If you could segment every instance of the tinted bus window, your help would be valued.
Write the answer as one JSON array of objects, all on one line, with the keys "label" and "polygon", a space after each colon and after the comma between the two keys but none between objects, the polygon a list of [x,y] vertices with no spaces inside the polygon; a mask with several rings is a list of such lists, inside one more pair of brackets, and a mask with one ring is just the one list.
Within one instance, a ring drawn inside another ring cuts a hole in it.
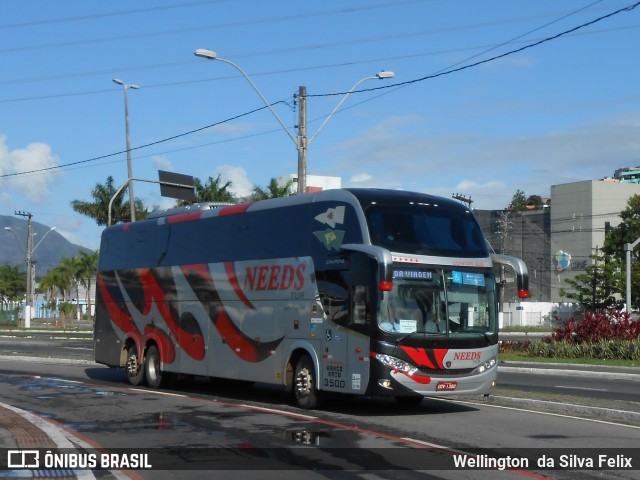
[{"label": "tinted bus window", "polygon": [[381,206],[373,205],[368,208],[366,213],[372,244],[384,247],[393,252],[399,252],[438,256],[473,257],[485,257],[489,255],[481,230],[474,216],[468,211],[461,209],[453,209],[429,205],[410,205],[399,210],[397,206]]}]

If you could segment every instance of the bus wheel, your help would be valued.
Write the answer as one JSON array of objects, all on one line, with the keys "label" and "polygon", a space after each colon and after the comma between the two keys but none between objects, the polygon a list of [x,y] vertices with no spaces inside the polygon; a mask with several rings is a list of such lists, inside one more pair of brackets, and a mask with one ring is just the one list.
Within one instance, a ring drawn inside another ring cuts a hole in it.
[{"label": "bus wheel", "polygon": [[128,350],[127,357],[126,372],[129,383],[134,386],[140,386],[144,381],[144,372],[143,363],[140,356],[138,354],[137,349],[135,345],[131,345]]},{"label": "bus wheel", "polygon": [[319,398],[319,393],[315,386],[315,373],[313,361],[308,355],[301,356],[296,365],[294,384],[294,392],[297,404],[300,408],[307,409],[313,409],[317,407]]},{"label": "bus wheel", "polygon": [[160,364],[160,357],[158,349],[155,345],[151,345],[148,349],[145,358],[144,368],[147,385],[151,388],[155,389],[160,387],[163,382],[163,376]]}]

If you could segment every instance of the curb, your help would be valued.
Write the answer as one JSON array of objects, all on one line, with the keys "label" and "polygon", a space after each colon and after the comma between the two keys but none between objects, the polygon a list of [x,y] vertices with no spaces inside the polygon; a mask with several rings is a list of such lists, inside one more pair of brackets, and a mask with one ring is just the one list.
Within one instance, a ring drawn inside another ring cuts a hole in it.
[{"label": "curb", "polygon": [[[581,370],[577,369],[555,368],[540,368],[524,366],[519,367],[513,366],[503,366],[502,364],[498,366],[498,370],[501,371],[513,373],[524,373],[546,375],[569,375],[596,378],[605,378],[617,380],[621,380],[640,381],[640,374],[636,373],[629,373],[614,371]],[[540,364],[541,366],[545,366],[545,364]]]},{"label": "curb", "polygon": [[559,414],[573,414],[578,415],[582,414],[594,417],[601,417],[612,420],[620,420],[640,423],[640,412],[597,407],[548,401],[510,397],[496,397],[492,395],[485,403],[500,406],[526,408],[533,411],[539,411],[542,407],[546,411]]}]

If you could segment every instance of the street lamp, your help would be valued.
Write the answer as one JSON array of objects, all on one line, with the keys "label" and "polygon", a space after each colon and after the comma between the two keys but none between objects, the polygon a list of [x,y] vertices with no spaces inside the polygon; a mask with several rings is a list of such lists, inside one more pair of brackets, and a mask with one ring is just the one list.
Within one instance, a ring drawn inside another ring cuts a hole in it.
[{"label": "street lamp", "polygon": [[357,82],[344,96],[338,104],[311,138],[307,140],[306,127],[306,87],[300,86],[299,124],[298,136],[294,137],[281,119],[252,80],[240,66],[229,60],[217,56],[216,52],[206,49],[198,49],[193,53],[197,56],[210,60],[216,60],[230,65],[237,69],[250,84],[276,118],[284,130],[296,146],[298,153],[298,193],[304,193],[306,189],[306,177],[307,149],[309,144],[313,141],[329,120],[344,102],[355,90],[359,85],[365,81],[372,79],[385,79],[392,78],[396,75],[389,71],[382,71],[373,76],[366,77]]},{"label": "street lamp", "polygon": [[311,144],[318,134],[325,126],[332,117],[351,94],[356,90],[359,85],[368,80],[377,79],[383,80],[395,77],[395,73],[391,71],[382,71],[377,73],[373,76],[366,77],[362,79],[355,83],[351,89],[346,93],[332,111],[327,117],[312,137],[308,140],[308,144]]},{"label": "street lamp", "polygon": [[137,85],[129,84],[124,83],[122,80],[115,78],[112,82],[123,86],[124,94],[125,116],[126,140],[127,157],[128,177],[129,190],[130,210],[131,222],[135,221],[135,207],[133,187],[133,180],[131,158],[130,136],[129,131],[128,101],[128,88],[137,89],[141,88]]}]

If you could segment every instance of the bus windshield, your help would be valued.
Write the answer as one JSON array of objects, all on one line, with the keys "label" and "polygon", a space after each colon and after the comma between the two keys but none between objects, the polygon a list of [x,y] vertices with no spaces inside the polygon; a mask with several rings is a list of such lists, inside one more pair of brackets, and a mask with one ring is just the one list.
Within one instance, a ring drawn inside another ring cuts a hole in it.
[{"label": "bus windshield", "polygon": [[492,274],[449,269],[423,269],[394,267],[393,290],[384,293],[378,314],[378,326],[384,331],[401,335],[416,333],[431,336],[493,335],[497,330],[497,301],[494,287],[495,282]]},{"label": "bus windshield", "polygon": [[366,213],[372,244],[381,246],[391,251],[436,256],[446,256],[472,258],[488,257],[489,253],[480,228],[473,214],[467,210],[432,204],[415,204],[403,206],[401,212],[395,205],[373,205],[367,208]]}]

